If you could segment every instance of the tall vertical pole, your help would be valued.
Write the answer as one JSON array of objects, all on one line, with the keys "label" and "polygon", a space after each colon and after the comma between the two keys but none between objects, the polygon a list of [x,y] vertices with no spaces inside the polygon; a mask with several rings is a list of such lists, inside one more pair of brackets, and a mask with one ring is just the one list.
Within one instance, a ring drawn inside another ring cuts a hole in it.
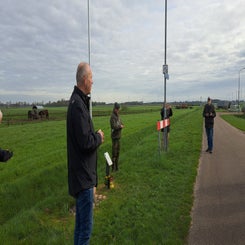
[{"label": "tall vertical pole", "polygon": [[[164,66],[167,67],[167,0],[165,0],[165,35],[164,58]],[[166,82],[167,76],[168,71],[165,71],[164,76],[164,119],[168,118],[167,117],[166,99]],[[168,136],[167,127],[165,127],[164,130],[164,150],[167,151],[168,147]]]},{"label": "tall vertical pole", "polygon": [[245,67],[239,70],[239,72],[238,86],[238,109],[240,112],[240,75],[241,71],[245,69]]},{"label": "tall vertical pole", "polygon": [[[87,1],[88,15],[88,62],[91,67],[91,46],[90,35],[91,37],[90,28],[90,0]],[[90,92],[90,116],[92,120],[92,95]]]},{"label": "tall vertical pole", "polygon": [[238,83],[238,110],[240,113],[240,74],[241,70],[239,70],[239,74]]}]

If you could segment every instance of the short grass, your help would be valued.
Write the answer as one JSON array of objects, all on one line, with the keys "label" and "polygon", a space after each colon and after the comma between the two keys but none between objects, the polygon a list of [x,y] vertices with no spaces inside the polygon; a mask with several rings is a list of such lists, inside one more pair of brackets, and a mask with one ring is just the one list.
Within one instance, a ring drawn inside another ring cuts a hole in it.
[{"label": "short grass", "polygon": [[243,131],[245,131],[245,114],[236,114],[232,113],[234,114],[225,114],[221,115],[221,117],[233,126]]},{"label": "short grass", "polygon": [[[190,214],[193,201],[193,189],[201,147],[202,121],[201,109],[174,110],[174,115],[171,120],[171,132],[168,152],[159,154],[158,143],[158,133],[156,129],[156,122],[160,117],[160,111],[143,109],[141,114],[138,107],[137,113],[127,114],[121,116],[125,126],[122,134],[119,172],[113,173],[115,188],[109,190],[103,185],[105,174],[105,161],[103,155],[105,151],[111,152],[109,121],[109,116],[93,117],[95,129],[102,128],[105,133],[105,142],[99,149],[98,169],[99,179],[98,192],[105,194],[108,198],[95,208],[94,223],[91,244],[185,244],[191,219]],[[4,124],[0,126],[1,148],[11,148],[14,152],[14,156],[9,162],[0,164],[0,235],[2,244],[73,244],[74,217],[70,209],[74,204],[74,199],[68,196],[67,179],[66,143],[65,120],[53,121],[44,120],[37,123],[32,122],[21,125],[10,125]]]}]

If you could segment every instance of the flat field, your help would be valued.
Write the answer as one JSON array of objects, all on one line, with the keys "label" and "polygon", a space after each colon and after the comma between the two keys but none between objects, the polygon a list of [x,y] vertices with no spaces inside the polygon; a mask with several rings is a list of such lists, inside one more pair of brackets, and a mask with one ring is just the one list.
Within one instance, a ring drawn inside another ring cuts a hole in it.
[{"label": "flat field", "polygon": [[240,114],[230,113],[232,114],[227,114],[221,115],[221,117],[233,126],[243,131],[245,131],[245,114]]},{"label": "flat field", "polygon": [[[93,116],[95,130],[101,128],[105,133],[105,141],[98,151],[98,170],[99,180],[98,193],[106,195],[107,199],[103,201],[94,209],[94,223],[91,244],[185,244],[191,220],[190,213],[193,201],[193,186],[195,181],[200,153],[202,136],[202,109],[198,108],[179,110],[173,110],[174,115],[171,119],[171,128],[168,151],[159,153],[158,134],[156,123],[160,118],[160,106],[141,106],[122,108],[121,118],[125,125],[122,133],[119,171],[113,174],[115,188],[107,189],[104,184],[105,172],[105,161],[103,153],[107,151],[111,154],[111,144],[109,123],[111,107],[96,106],[93,113],[99,116]],[[0,236],[2,244],[62,244],[66,245],[73,244],[74,216],[71,210],[74,205],[74,199],[68,196],[67,177],[66,140],[66,124],[65,120],[66,108],[48,108],[50,113],[50,120],[43,120],[27,121],[27,109],[1,109],[4,113],[4,120],[0,127],[0,147],[14,150],[14,156],[9,162],[0,164]]]}]

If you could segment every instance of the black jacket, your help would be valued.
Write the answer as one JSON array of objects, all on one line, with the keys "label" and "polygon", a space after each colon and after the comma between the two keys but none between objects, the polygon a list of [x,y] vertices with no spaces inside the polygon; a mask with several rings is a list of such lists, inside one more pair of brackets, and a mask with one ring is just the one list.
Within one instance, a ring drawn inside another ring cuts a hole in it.
[{"label": "black jacket", "polygon": [[89,97],[83,94],[83,92],[75,86],[72,94],[70,100],[68,108],[67,117],[67,147],[68,169],[68,178],[69,192],[74,198],[82,190],[91,188],[97,185],[97,149],[101,143],[101,137],[98,133],[94,132],[93,124],[89,112]]},{"label": "black jacket", "polygon": [[216,116],[216,114],[214,106],[211,104],[206,104],[203,111],[203,116],[205,119],[205,127],[208,128],[212,128],[214,124],[214,119]]},{"label": "black jacket", "polygon": [[165,109],[164,106],[161,110],[160,115],[161,113],[161,118],[162,120],[167,119],[173,115],[172,108],[170,108],[166,109],[166,118],[164,118],[164,113]]}]

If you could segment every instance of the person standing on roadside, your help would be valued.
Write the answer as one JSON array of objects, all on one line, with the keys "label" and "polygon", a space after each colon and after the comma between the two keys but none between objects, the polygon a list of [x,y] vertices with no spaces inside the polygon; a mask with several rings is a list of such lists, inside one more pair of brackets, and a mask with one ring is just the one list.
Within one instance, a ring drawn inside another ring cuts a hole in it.
[{"label": "person standing on roadside", "polygon": [[97,148],[104,142],[104,134],[102,130],[94,131],[92,120],[89,111],[89,103],[90,97],[88,96],[91,92],[93,82],[92,77],[92,71],[89,64],[82,62],[77,66],[76,80],[77,84],[74,89],[70,98],[67,114],[67,147],[68,169],[68,180],[69,194],[76,199],[76,212],[74,236],[74,245],[85,245],[89,244],[92,231],[93,217],[94,186],[96,188],[98,179],[97,176]]},{"label": "person standing on roadside", "polygon": [[207,103],[204,108],[203,112],[203,116],[205,119],[205,126],[207,138],[208,147],[206,151],[207,152],[212,153],[213,149],[213,135],[214,119],[216,116],[216,114],[214,106],[209,96],[207,102]]},{"label": "person standing on roadside", "polygon": [[124,127],[124,126],[119,116],[120,105],[116,102],[113,109],[110,120],[111,131],[112,147],[112,163],[113,161],[112,167],[112,171],[118,171],[118,165],[120,149],[120,145],[121,131]]}]

